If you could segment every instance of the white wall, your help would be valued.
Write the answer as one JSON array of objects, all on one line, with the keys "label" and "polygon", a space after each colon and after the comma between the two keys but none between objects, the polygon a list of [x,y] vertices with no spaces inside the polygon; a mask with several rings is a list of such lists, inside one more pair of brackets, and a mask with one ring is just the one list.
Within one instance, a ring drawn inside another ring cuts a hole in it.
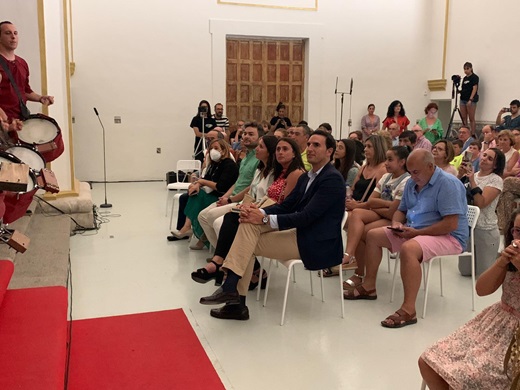
[{"label": "white wall", "polygon": [[[336,76],[340,77],[340,89],[345,90],[353,76],[354,86],[352,113],[355,128],[370,102],[376,103],[378,113],[383,116],[390,101],[397,98],[402,100],[411,119],[418,118],[427,100],[426,70],[417,69],[413,59],[424,57],[426,33],[423,27],[429,19],[427,1],[403,0],[356,1],[344,2],[329,0],[319,0],[319,12],[297,11],[216,4],[216,0],[179,1],[149,0],[146,4],[115,0],[109,1],[93,0],[73,3],[74,39],[76,72],[72,79],[75,134],[76,176],[82,180],[102,180],[101,130],[93,111],[94,106],[98,108],[107,130],[108,180],[163,179],[165,171],[172,170],[177,159],[191,157],[193,134],[188,125],[200,99],[225,102],[225,56],[223,43],[226,34],[303,37],[309,39],[307,70],[309,74],[306,99],[306,117],[313,127],[324,121],[335,123],[335,99],[334,91]],[[348,96],[345,105],[344,135],[348,116]],[[122,125],[113,124],[113,116],[122,116]],[[163,154],[155,154],[156,147],[162,147]]]}]

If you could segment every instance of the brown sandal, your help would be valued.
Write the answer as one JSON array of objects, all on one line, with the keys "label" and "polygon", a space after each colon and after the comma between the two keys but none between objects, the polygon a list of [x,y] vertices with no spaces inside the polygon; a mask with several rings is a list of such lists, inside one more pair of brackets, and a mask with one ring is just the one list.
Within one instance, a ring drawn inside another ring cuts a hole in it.
[{"label": "brown sandal", "polygon": [[393,314],[389,316],[383,321],[381,321],[381,326],[389,328],[399,328],[417,323],[417,319],[415,311],[413,314],[409,314],[402,309],[399,309]]},{"label": "brown sandal", "polygon": [[344,295],[344,299],[349,300],[376,300],[377,296],[376,289],[369,290],[367,291],[361,284],[353,289],[345,290],[343,294]]}]

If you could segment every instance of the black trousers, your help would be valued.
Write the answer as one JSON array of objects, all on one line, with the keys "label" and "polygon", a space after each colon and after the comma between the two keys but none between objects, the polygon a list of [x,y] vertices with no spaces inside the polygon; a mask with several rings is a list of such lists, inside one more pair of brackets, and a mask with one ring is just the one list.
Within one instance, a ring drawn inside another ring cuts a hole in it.
[{"label": "black trousers", "polygon": [[221,257],[225,259],[230,249],[235,237],[238,230],[239,224],[239,213],[228,212],[224,217],[223,223],[220,230],[218,239],[214,254]]},{"label": "black trousers", "polygon": [[187,204],[189,197],[188,193],[184,193],[180,196],[179,201],[178,213],[177,222],[177,230],[180,230],[184,225],[186,221],[186,217],[184,213],[185,208]]}]

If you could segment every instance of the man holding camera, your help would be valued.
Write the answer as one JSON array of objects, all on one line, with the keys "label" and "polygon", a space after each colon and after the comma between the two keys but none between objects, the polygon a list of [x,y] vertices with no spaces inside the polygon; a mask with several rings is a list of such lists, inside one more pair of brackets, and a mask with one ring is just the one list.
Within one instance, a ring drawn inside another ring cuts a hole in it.
[{"label": "man holding camera", "polygon": [[[509,130],[516,129],[520,128],[520,114],[519,110],[520,106],[520,100],[516,99],[510,102],[510,108],[502,108],[499,112],[496,120],[497,130],[502,130],[506,129]],[[502,116],[506,111],[512,113],[503,117]]]}]

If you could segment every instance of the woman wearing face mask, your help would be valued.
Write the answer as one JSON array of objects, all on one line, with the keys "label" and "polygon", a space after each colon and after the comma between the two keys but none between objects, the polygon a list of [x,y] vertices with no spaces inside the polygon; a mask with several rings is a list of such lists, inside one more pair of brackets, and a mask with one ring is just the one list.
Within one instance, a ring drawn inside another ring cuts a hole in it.
[{"label": "woman wearing face mask", "polygon": [[419,121],[419,125],[424,131],[425,129],[424,135],[432,144],[441,139],[443,135],[443,130],[441,121],[437,117],[438,109],[438,105],[432,102],[426,106],[425,111],[426,116]]},{"label": "woman wearing face mask", "polygon": [[214,140],[210,143],[208,151],[211,161],[203,178],[197,180],[191,184],[188,190],[189,198],[183,214],[187,216],[185,225],[179,230],[178,235],[182,236],[192,228],[194,234],[199,240],[196,246],[189,247],[192,249],[202,249],[207,241],[203,236],[203,230],[198,221],[198,214],[212,203],[217,201],[236,181],[238,177],[238,168],[236,164],[230,157],[229,150],[224,140]]}]

